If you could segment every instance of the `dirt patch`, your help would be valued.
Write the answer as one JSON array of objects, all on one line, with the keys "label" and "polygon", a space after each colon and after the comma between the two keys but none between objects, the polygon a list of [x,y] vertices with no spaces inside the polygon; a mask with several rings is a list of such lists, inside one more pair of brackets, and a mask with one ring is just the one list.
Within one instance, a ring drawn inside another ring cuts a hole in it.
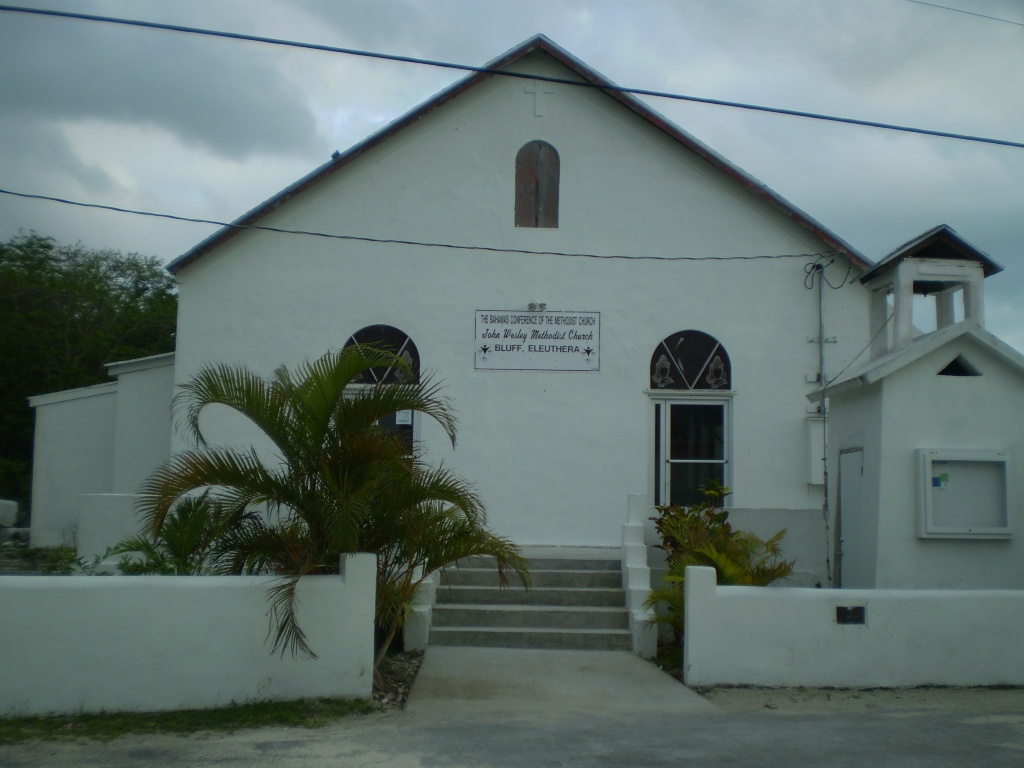
[{"label": "dirt patch", "polygon": [[401,709],[405,707],[414,680],[423,661],[423,654],[420,650],[390,654],[380,665],[380,684],[374,686],[373,697],[374,701],[384,707]]}]

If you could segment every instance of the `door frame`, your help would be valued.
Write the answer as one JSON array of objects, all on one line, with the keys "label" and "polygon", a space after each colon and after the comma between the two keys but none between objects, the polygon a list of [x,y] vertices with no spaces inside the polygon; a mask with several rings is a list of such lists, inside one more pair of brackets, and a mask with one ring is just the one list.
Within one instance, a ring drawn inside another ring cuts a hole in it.
[{"label": "door frame", "polygon": [[648,486],[652,492],[651,497],[656,505],[666,504],[669,497],[668,458],[668,434],[670,427],[670,408],[672,404],[701,405],[717,405],[723,408],[723,484],[733,492],[733,392],[698,390],[681,391],[665,390],[658,391],[647,390],[651,405],[648,411]]}]

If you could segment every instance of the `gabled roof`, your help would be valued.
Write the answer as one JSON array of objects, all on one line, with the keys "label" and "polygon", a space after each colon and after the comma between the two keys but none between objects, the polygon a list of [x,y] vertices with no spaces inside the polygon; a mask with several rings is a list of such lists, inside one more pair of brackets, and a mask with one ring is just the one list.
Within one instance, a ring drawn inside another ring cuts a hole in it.
[{"label": "gabled roof", "polygon": [[[969,338],[1002,360],[1024,378],[1024,355],[972,321],[963,321],[918,337],[905,347],[891,351],[844,374],[825,388],[825,395],[830,396],[873,384],[906,367],[932,352],[961,337]],[[816,401],[820,399],[821,389],[806,396],[809,400]]]},{"label": "gabled roof", "polygon": [[982,251],[965,240],[954,230],[946,224],[941,224],[903,244],[878,262],[860,277],[860,281],[865,284],[880,275],[894,268],[902,260],[911,258],[952,259],[979,262],[982,266],[985,278],[1001,272],[1003,267]]},{"label": "gabled roof", "polygon": [[371,150],[406,127],[418,121],[474,86],[492,77],[506,75],[541,80],[545,78],[516,72],[496,73],[536,51],[545,53],[566,67],[584,82],[601,89],[608,95],[742,185],[851,260],[855,265],[867,269],[872,263],[854,248],[822,225],[752,176],[743,171],[633,96],[614,89],[613,83],[543,35],[537,34],[431,98],[343,153],[335,153],[331,160],[215,233],[167,265],[168,270],[175,273],[223,243],[245,228],[254,224],[304,191]]}]

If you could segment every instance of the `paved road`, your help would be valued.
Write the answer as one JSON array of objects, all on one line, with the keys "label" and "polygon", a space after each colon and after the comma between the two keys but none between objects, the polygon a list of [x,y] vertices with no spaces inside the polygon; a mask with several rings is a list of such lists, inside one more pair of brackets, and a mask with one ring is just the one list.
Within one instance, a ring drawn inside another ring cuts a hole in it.
[{"label": "paved road", "polygon": [[934,709],[905,699],[870,712],[828,707],[792,710],[713,705],[644,662],[626,653],[430,648],[406,710],[348,719],[324,729],[269,728],[241,733],[129,737],[109,743],[33,743],[0,748],[0,767],[60,766],[120,768],[130,766],[234,766],[278,768],[475,766],[499,768],[550,766],[816,766],[1024,766],[1024,695],[1004,696],[971,696],[969,706],[946,706]]}]

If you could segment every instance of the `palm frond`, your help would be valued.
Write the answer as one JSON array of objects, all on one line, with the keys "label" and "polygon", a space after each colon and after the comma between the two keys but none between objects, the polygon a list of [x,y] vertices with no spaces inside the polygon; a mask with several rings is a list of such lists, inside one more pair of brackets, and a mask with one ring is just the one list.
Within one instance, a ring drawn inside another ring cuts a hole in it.
[{"label": "palm frond", "polygon": [[[467,556],[493,556],[503,586],[515,575],[529,585],[527,564],[513,543],[487,531],[485,509],[473,488],[441,466],[431,470],[400,438],[379,426],[382,420],[400,411],[415,411],[440,424],[454,447],[456,432],[453,407],[430,376],[395,383],[350,387],[368,371],[385,367],[411,373],[406,362],[387,350],[361,345],[330,353],[292,370],[282,366],[266,381],[243,366],[205,365],[181,389],[173,404],[182,429],[198,448],[176,455],[141,486],[137,506],[149,536],[136,542],[164,558],[159,567],[176,568],[178,563],[202,561],[202,568],[218,573],[274,573],[283,579],[271,588],[269,616],[274,651],[314,655],[296,619],[296,591],[299,578],[305,574],[337,573],[341,554],[369,550],[378,554],[378,623],[389,627],[387,638],[392,638],[418,586],[429,573]],[[216,447],[201,426],[201,413],[209,405],[226,405],[258,427],[274,445],[279,463],[268,465],[255,451]],[[203,523],[179,504],[200,492],[214,513]],[[185,510],[179,518],[172,515],[175,505]]]},{"label": "palm frond", "polygon": [[138,493],[136,508],[144,521],[146,529],[153,534],[159,532],[172,506],[180,499],[195,491],[221,487],[231,488],[248,503],[258,503],[262,500],[287,498],[291,495],[287,477],[281,477],[267,469],[255,452],[244,453],[227,449],[206,448],[200,451],[190,451],[175,455],[163,466],[157,469],[142,485]]},{"label": "palm frond", "polygon": [[297,620],[297,591],[300,575],[290,575],[284,577],[276,584],[268,589],[268,596],[270,604],[267,615],[269,620],[267,639],[273,638],[272,653],[280,651],[282,658],[287,651],[293,656],[301,655],[314,659],[319,658],[308,644],[305,634]]},{"label": "palm frond", "polygon": [[279,447],[286,447],[291,413],[280,392],[260,377],[244,367],[217,364],[204,366],[187,382],[181,386],[181,391],[175,396],[172,408],[178,419],[179,427],[201,448],[209,445],[200,425],[200,413],[209,405],[218,404],[226,406],[249,419]]}]

